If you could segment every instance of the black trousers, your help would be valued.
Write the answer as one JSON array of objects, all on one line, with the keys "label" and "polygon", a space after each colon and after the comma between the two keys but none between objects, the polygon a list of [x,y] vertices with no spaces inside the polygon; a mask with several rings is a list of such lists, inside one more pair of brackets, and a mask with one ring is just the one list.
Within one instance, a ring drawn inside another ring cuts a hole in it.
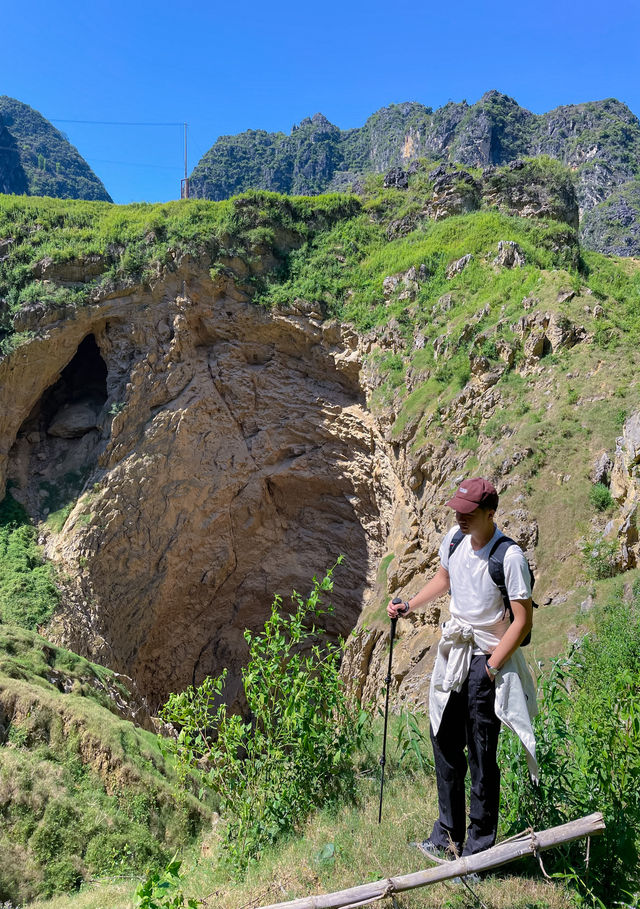
[{"label": "black trousers", "polygon": [[[435,824],[430,838],[432,842],[443,849],[454,847],[458,855],[471,855],[494,845],[497,833],[500,775],[496,757],[500,723],[495,714],[495,685],[486,672],[486,658],[481,655],[473,655],[468,677],[459,692],[452,692],[447,703],[437,735],[430,734],[434,752],[439,804],[439,817]],[[465,797],[465,778],[468,766],[471,782],[469,821],[465,843],[466,810]]]}]

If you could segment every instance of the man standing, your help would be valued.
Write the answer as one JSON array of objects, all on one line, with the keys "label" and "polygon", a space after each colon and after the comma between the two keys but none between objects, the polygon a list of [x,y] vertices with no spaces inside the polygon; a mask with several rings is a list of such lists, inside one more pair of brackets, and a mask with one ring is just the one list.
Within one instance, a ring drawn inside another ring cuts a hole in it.
[{"label": "man standing", "polygon": [[[444,625],[431,681],[429,710],[438,792],[439,814],[429,839],[421,845],[425,851],[450,857],[475,854],[494,845],[497,833],[499,798],[499,771],[496,754],[501,721],[514,730],[525,746],[530,772],[536,778],[535,743],[530,720],[536,712],[534,684],[519,647],[532,626],[531,578],[526,558],[518,545],[509,545],[504,554],[504,576],[510,611],[489,572],[489,556],[503,535],[493,522],[499,496],[491,483],[482,477],[464,481],[447,505],[455,510],[457,524],[445,535],[439,551],[440,565],[434,577],[407,603],[387,606],[389,617],[404,616],[451,590],[450,619]],[[471,779],[469,822],[466,832],[465,778],[468,766]]]}]

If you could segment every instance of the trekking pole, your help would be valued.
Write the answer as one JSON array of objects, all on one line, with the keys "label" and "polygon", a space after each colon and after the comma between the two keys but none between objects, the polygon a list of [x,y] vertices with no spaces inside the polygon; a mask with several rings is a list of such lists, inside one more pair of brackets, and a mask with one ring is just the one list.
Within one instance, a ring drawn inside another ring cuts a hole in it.
[{"label": "trekking pole", "polygon": [[[382,810],[386,753],[387,728],[388,716],[389,697],[391,678],[392,656],[395,633],[397,621],[397,616],[391,619],[390,646],[388,669],[386,680],[386,694],[384,718],[383,746],[382,755],[380,759],[381,773],[380,802],[378,823],[381,824]],[[402,603],[402,599],[396,598],[392,602],[393,605],[398,605]]]}]

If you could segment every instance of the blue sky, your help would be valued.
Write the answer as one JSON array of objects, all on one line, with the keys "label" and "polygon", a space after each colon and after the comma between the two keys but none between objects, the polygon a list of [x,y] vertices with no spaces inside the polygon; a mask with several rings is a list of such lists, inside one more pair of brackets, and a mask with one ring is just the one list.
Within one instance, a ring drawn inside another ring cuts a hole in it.
[{"label": "blue sky", "polygon": [[379,107],[411,99],[436,108],[449,100],[474,102],[491,87],[502,91],[536,114],[561,105],[616,96],[640,116],[640,3],[630,0],[608,3],[541,0],[506,3],[459,0],[455,3],[403,0],[395,3],[325,0],[324,4],[284,2],[167,2],[83,0],[33,0],[28,4],[4,4],[0,60],[0,92],[30,104],[66,133],[105,184],[115,202],[160,201],[178,197],[183,167],[183,131],[181,126],[113,126],[62,121],[96,121],[189,124],[189,171],[218,136],[253,128],[289,132],[293,124],[319,110],[342,129],[359,126]]}]

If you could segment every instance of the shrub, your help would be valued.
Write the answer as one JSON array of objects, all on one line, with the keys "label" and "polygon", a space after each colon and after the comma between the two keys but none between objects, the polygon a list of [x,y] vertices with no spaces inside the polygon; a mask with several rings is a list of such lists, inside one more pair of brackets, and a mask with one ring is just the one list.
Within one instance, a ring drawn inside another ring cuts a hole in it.
[{"label": "shrub", "polygon": [[505,734],[501,743],[503,817],[507,835],[530,825],[540,830],[599,810],[604,814],[606,833],[592,842],[588,861],[582,844],[570,844],[544,860],[555,865],[555,871],[576,879],[587,892],[611,905],[626,892],[640,885],[638,846],[640,842],[640,641],[640,586],[636,581],[634,602],[630,605],[618,599],[596,614],[594,632],[586,636],[567,656],[553,662],[548,673],[539,679],[539,712],[535,726],[540,775],[540,786],[532,787],[514,737]]},{"label": "shrub", "polygon": [[597,483],[592,486],[589,495],[589,500],[591,505],[598,511],[602,512],[614,505],[614,500],[608,487],[602,483]]},{"label": "shrub", "polygon": [[615,540],[609,541],[600,536],[591,540],[583,539],[580,545],[587,576],[590,580],[598,580],[615,576],[618,570],[619,545]]},{"label": "shrub", "polygon": [[225,684],[226,670],[217,678],[207,678],[201,685],[172,696],[161,712],[162,718],[179,728],[177,740],[168,742],[168,748],[176,753],[184,769],[199,772],[203,785],[211,787],[221,797],[221,808],[226,820],[226,853],[232,867],[239,872],[280,834],[293,831],[315,806],[335,804],[355,797],[355,751],[365,743],[369,729],[365,714],[347,700],[339,674],[341,647],[321,643],[313,623],[322,613],[321,596],[333,588],[332,568],[321,582],[314,578],[312,592],[306,601],[293,591],[294,613],[281,613],[281,597],[275,596],[270,617],[261,633],[244,632],[249,648],[249,661],[242,674],[249,719],[229,714],[225,703],[218,706]]},{"label": "shrub", "polygon": [[197,909],[199,901],[192,899],[185,900],[183,893],[177,889],[181,876],[180,871],[181,863],[174,858],[163,871],[149,872],[144,882],[139,885],[135,894],[138,900],[137,909],[184,909]]},{"label": "shrub", "polygon": [[37,534],[23,508],[8,493],[0,506],[0,621],[20,625],[26,628],[33,629],[48,620],[58,603],[60,595],[54,583],[53,568],[43,559],[41,547],[37,546]]}]

